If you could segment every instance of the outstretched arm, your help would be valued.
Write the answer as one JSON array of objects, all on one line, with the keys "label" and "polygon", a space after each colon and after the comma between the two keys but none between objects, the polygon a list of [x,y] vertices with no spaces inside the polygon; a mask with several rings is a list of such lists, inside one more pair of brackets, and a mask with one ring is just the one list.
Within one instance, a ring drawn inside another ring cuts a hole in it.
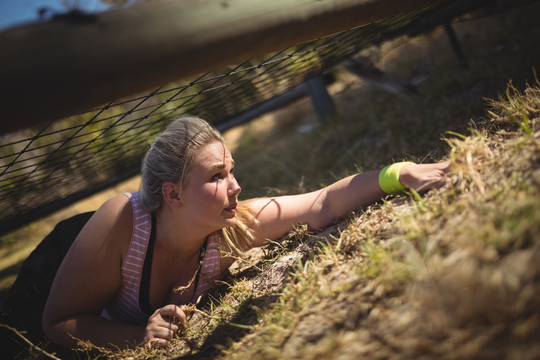
[{"label": "outstretched arm", "polygon": [[[250,200],[249,205],[258,221],[258,225],[255,230],[255,246],[261,246],[269,239],[276,239],[282,236],[298,224],[306,224],[313,228],[321,228],[330,224],[337,219],[345,216],[352,211],[363,208],[379,200],[386,195],[379,185],[379,171],[372,171],[347,177],[336,182],[324,188],[310,193],[272,198],[262,198]],[[432,164],[410,165],[402,168],[399,173],[399,180],[405,187],[423,191],[442,186],[446,180],[446,176],[449,166],[448,162]]]}]

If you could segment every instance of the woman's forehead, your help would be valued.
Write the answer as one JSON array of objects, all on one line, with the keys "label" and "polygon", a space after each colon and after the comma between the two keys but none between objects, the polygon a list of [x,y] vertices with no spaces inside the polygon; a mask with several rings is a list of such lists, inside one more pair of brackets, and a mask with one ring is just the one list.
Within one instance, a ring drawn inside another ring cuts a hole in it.
[{"label": "woman's forehead", "polygon": [[221,142],[215,141],[204,146],[200,149],[195,159],[195,165],[199,164],[209,166],[224,165],[230,162],[235,163],[230,152],[225,144]]}]

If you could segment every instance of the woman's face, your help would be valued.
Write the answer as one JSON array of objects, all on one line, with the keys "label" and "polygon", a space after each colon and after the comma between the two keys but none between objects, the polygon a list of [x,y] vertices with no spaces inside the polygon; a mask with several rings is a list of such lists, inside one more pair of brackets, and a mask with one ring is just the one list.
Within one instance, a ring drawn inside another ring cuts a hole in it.
[{"label": "woman's face", "polygon": [[185,185],[181,193],[181,198],[192,223],[196,226],[208,227],[208,231],[215,231],[221,228],[234,225],[236,221],[236,208],[239,194],[241,190],[233,174],[234,162],[230,152],[223,143],[216,141],[202,147],[196,156],[191,170],[186,176]]}]

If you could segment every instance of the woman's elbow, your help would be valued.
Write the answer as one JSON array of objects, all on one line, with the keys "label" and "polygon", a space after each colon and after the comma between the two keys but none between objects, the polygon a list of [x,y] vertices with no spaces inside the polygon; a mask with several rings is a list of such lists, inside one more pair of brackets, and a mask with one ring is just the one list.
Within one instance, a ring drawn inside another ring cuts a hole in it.
[{"label": "woman's elbow", "polygon": [[56,321],[52,321],[50,317],[45,313],[44,312],[42,319],[42,329],[45,336],[48,339],[55,343],[57,343],[56,339],[58,338],[59,330],[59,323]]},{"label": "woman's elbow", "polygon": [[65,346],[69,347],[74,346],[73,339],[68,333],[65,328],[66,324],[67,326],[66,321],[61,319],[60,317],[54,316],[46,308],[43,314],[42,319],[42,327],[43,333],[47,339],[56,344],[61,346]]},{"label": "woman's elbow", "polygon": [[331,208],[327,206],[323,206],[312,216],[308,219],[307,224],[311,229],[320,229],[325,227],[331,224],[336,220],[337,216],[332,212]]}]

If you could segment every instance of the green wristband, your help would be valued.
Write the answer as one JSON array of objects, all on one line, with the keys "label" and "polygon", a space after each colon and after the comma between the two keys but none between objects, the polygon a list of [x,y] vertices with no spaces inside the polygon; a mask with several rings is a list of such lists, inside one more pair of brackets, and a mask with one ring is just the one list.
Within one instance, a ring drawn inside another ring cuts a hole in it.
[{"label": "green wristband", "polygon": [[397,194],[402,192],[406,190],[406,188],[399,180],[399,176],[401,169],[409,165],[414,165],[414,162],[398,162],[383,168],[379,174],[379,184],[381,188],[385,193],[390,194]]}]

